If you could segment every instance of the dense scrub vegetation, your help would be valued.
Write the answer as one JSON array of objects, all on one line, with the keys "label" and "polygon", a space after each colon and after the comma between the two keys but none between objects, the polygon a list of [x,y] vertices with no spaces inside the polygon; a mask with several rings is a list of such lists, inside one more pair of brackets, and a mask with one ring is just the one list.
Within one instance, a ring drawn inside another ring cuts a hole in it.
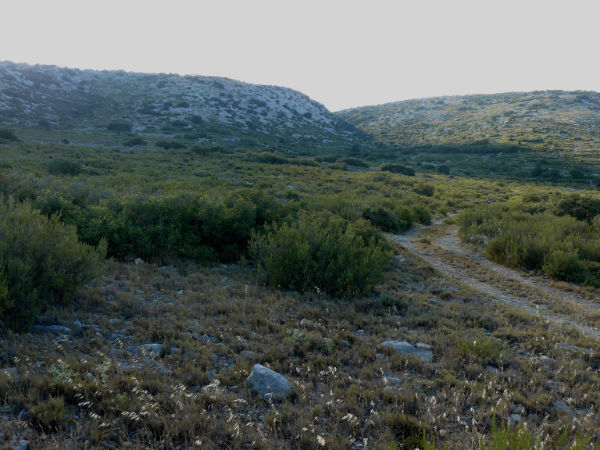
[{"label": "dense scrub vegetation", "polygon": [[47,218],[29,204],[17,204],[12,201],[2,201],[0,205],[0,316],[8,327],[18,330],[26,330],[34,321],[38,313],[48,306],[56,304],[66,305],[70,303],[76,290],[99,274],[101,270],[105,251],[105,244],[101,241],[96,248],[78,242],[76,228],[62,224],[57,216]]},{"label": "dense scrub vegetation", "polygon": [[534,271],[541,271],[553,279],[590,284],[596,286],[600,285],[600,207],[600,202],[597,198],[583,197],[575,194],[567,196],[556,195],[543,197],[527,196],[522,201],[518,200],[476,207],[463,212],[459,218],[461,226],[461,236],[465,241],[485,245],[488,258],[511,267]]},{"label": "dense scrub vegetation", "polygon": [[[270,284],[298,290],[315,289],[332,296],[346,298],[367,295],[381,276],[388,253],[375,227],[382,231],[398,233],[409,229],[415,223],[430,223],[432,214],[460,204],[465,192],[476,192],[475,186],[446,192],[443,199],[434,188],[423,189],[424,183],[401,175],[378,172],[347,172],[346,166],[366,166],[356,158],[284,156],[276,152],[228,152],[217,146],[195,146],[188,150],[158,150],[141,157],[134,151],[96,148],[93,153],[69,144],[45,146],[22,143],[6,147],[0,165],[0,194],[14,199],[13,208],[23,208],[36,219],[31,221],[49,243],[58,242],[57,234],[70,243],[47,252],[58,259],[58,250],[65,251],[59,272],[73,282],[62,291],[37,275],[27,279],[31,284],[20,288],[11,285],[3,309],[4,322],[14,328],[25,329],[45,304],[63,304],[94,272],[81,257],[88,250],[91,260],[97,247],[110,258],[120,261],[132,261],[136,258],[158,263],[229,263],[253,256]],[[17,289],[30,290],[35,299],[16,303]],[[285,241],[290,244],[286,254],[277,254],[276,244]],[[302,252],[307,246],[313,249],[309,260]],[[55,270],[40,263],[35,270]],[[302,265],[304,272],[300,280],[296,263]],[[68,262],[76,255],[80,258],[77,264]],[[46,295],[49,285],[56,294]],[[270,263],[278,257],[282,263]],[[319,230],[322,225],[330,234]]]},{"label": "dense scrub vegetation", "polygon": [[251,251],[264,278],[272,286],[301,291],[314,290],[334,297],[353,298],[367,294],[372,290],[376,283],[382,280],[384,266],[391,256],[389,249],[381,236],[365,222],[358,221],[351,223],[330,213],[301,214],[297,220],[284,222],[267,228],[264,233],[254,235],[251,244]]}]

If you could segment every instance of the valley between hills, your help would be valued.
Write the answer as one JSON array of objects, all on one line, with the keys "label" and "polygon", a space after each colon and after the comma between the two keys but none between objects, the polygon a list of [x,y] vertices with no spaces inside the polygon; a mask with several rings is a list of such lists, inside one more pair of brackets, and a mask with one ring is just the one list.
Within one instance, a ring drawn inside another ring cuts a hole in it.
[{"label": "valley between hills", "polygon": [[600,93],[545,91],[421,99],[333,112],[298,91],[274,86],[251,85],[226,78],[81,70],[0,62],[0,448],[191,448],[490,449],[596,449],[600,444]]}]

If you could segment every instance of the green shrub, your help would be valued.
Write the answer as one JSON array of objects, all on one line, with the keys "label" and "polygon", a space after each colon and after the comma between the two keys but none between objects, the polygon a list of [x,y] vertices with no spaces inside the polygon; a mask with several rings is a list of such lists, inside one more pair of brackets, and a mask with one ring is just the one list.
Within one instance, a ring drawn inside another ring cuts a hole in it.
[{"label": "green shrub", "polygon": [[450,174],[450,170],[449,166],[445,165],[441,165],[437,167],[437,172],[441,174],[449,175]]},{"label": "green shrub", "polygon": [[559,216],[569,215],[579,220],[591,223],[593,218],[599,214],[600,214],[600,200],[587,197],[583,197],[577,194],[573,194],[560,200],[556,205],[554,209],[554,213]]},{"label": "green shrub", "polygon": [[400,231],[404,231],[408,230],[413,227],[414,222],[414,218],[412,213],[409,209],[405,207],[401,207],[401,208],[397,210],[397,215],[399,222]]},{"label": "green shrub", "polygon": [[435,194],[435,190],[434,186],[423,183],[419,183],[419,184],[415,186],[414,191],[416,193],[424,196],[431,197]]},{"label": "green shrub", "polygon": [[33,322],[37,314],[46,307],[56,304],[66,305],[71,301],[76,290],[85,283],[93,279],[101,270],[105,249],[103,245],[96,248],[79,243],[75,228],[60,222],[58,216],[47,217],[27,204],[16,204],[12,202],[3,202],[0,206],[0,315],[5,324],[16,330],[26,330]]},{"label": "green shrub", "polygon": [[416,222],[425,225],[430,225],[432,220],[431,214],[428,209],[420,205],[412,207],[412,214]]},{"label": "green shrub", "polygon": [[241,190],[220,198],[191,195],[164,196],[156,198],[140,197],[132,199],[113,199],[109,202],[80,208],[60,198],[51,198],[36,201],[45,212],[62,212],[64,221],[77,227],[80,238],[89,245],[96,245],[102,238],[107,241],[109,256],[119,260],[127,260],[137,257],[156,262],[171,262],[176,259],[185,259],[203,263],[211,261],[232,262],[247,254],[248,244],[252,231],[266,223],[277,220],[289,214],[292,202],[284,202],[261,191]]},{"label": "green shrub", "polygon": [[135,146],[144,145],[146,144],[146,141],[142,138],[138,136],[136,136],[129,139],[124,142],[124,146],[131,147]]},{"label": "green shrub", "polygon": [[361,159],[353,157],[343,157],[338,160],[338,162],[349,165],[359,167],[369,168],[369,164]]},{"label": "green shrub", "polygon": [[584,278],[584,266],[580,260],[578,250],[571,244],[566,244],[561,246],[557,245],[550,249],[550,251],[546,254],[542,268],[545,273],[550,277],[559,280],[575,282],[581,282]]},{"label": "green shrub", "polygon": [[39,402],[30,408],[33,423],[43,431],[55,431],[64,427],[67,419],[65,403],[63,397],[51,397],[46,401]]},{"label": "green shrub", "polygon": [[107,127],[108,131],[114,131],[119,133],[124,132],[131,132],[132,130],[132,125],[130,122],[122,120],[113,120],[115,121],[111,121]]},{"label": "green shrub", "polygon": [[0,142],[5,141],[12,141],[14,142],[19,140],[15,133],[12,130],[4,128],[0,128]]},{"label": "green shrub", "polygon": [[250,245],[250,252],[257,264],[260,272],[269,285],[290,289],[303,291],[314,290],[339,298],[353,298],[366,294],[382,279],[383,267],[389,260],[391,254],[385,242],[374,229],[364,221],[352,223],[330,213],[302,213],[296,221],[289,220],[281,224],[267,227],[264,233],[254,233]]},{"label": "green shrub", "polygon": [[51,174],[56,175],[77,175],[82,172],[82,167],[79,162],[68,159],[52,159],[48,164],[48,170]]},{"label": "green shrub", "polygon": [[156,142],[156,145],[166,150],[173,149],[184,149],[187,147],[185,143],[177,141],[169,140],[161,140]]},{"label": "green shrub", "polygon": [[375,209],[369,208],[365,209],[362,214],[363,218],[370,221],[374,226],[385,232],[390,232],[394,233],[400,231],[400,223],[398,217],[392,212],[387,209],[379,207]]},{"label": "green shrub", "polygon": [[411,168],[398,164],[385,164],[381,166],[380,170],[383,171],[387,171],[389,172],[402,174],[410,176],[415,176],[415,170]]}]

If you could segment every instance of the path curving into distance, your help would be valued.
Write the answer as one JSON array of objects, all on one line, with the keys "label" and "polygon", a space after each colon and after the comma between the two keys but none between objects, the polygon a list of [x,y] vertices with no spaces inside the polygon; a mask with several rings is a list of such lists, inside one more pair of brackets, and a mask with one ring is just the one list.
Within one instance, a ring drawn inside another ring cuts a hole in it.
[{"label": "path curving into distance", "polygon": [[[600,338],[600,329],[585,323],[585,316],[591,314],[600,314],[600,301],[596,303],[571,292],[564,291],[548,285],[546,281],[531,279],[522,273],[493,262],[470,250],[461,243],[457,235],[458,227],[445,225],[439,219],[430,226],[416,227],[403,235],[387,235],[391,241],[399,243],[407,250],[420,258],[441,274],[454,279],[484,294],[491,299],[515,307],[544,319],[554,324],[572,328],[589,337]],[[557,305],[569,311],[569,315],[557,312]],[[426,249],[421,241],[426,238],[432,245]],[[486,276],[482,276],[482,270],[493,275],[493,280]]]}]

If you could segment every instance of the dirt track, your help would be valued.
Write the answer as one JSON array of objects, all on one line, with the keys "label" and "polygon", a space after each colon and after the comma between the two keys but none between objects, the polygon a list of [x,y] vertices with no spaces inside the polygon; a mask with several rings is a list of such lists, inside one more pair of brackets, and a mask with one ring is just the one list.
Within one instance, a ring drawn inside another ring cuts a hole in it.
[{"label": "dirt track", "polygon": [[600,329],[585,323],[588,317],[600,314],[600,302],[591,301],[571,292],[563,291],[551,286],[544,280],[532,279],[522,273],[492,262],[462,245],[457,235],[458,227],[445,225],[438,221],[428,227],[418,227],[405,234],[389,236],[390,240],[400,243],[404,248],[419,257],[439,272],[461,282],[495,300],[518,308],[531,314],[542,317],[549,322],[578,330],[583,335],[600,338]]}]

